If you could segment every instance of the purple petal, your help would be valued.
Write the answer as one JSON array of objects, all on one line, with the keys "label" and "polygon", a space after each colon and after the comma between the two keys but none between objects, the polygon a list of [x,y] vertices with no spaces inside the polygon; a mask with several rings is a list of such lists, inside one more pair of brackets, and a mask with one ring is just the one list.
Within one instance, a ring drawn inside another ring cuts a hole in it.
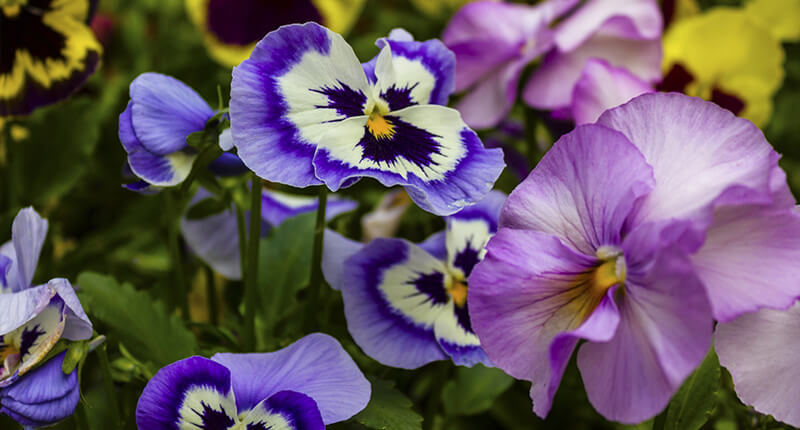
[{"label": "purple petal", "polygon": [[[228,279],[235,280],[241,279],[241,264],[237,220],[232,208],[222,212],[202,219],[192,220],[181,218],[181,232],[189,248],[215,271]],[[190,205],[210,196],[209,192],[201,188],[192,200]]]},{"label": "purple petal", "polygon": [[603,245],[619,245],[622,228],[637,199],[649,192],[654,187],[651,167],[646,163],[641,153],[620,133],[602,126],[592,125],[583,125],[559,139],[531,173],[510,195],[501,215],[500,223],[501,227],[532,229],[555,235],[577,250],[587,255],[594,255],[596,250]]},{"label": "purple petal", "polygon": [[12,236],[13,250],[3,247],[3,254],[12,260],[12,264],[6,275],[7,281],[12,291],[20,291],[29,288],[32,284],[33,277],[48,228],[48,221],[39,216],[32,206],[19,211],[12,224]]},{"label": "purple petal", "polygon": [[225,366],[205,358],[195,356],[171,364],[161,369],[147,384],[138,402],[136,413],[137,426],[141,430],[172,430],[179,426],[183,428],[195,428],[209,430],[220,428],[227,429],[235,423],[237,411],[231,386],[231,373]]},{"label": "purple petal", "polygon": [[770,203],[773,198],[773,170],[777,165],[778,156],[765,139],[760,130],[751,123],[710,102],[676,93],[653,93],[640,96],[626,104],[608,111],[601,116],[598,123],[620,131],[638,148],[652,167],[656,185],[652,191],[638,206],[635,218],[637,222],[676,218],[697,218],[698,227],[705,227],[711,220],[713,206],[721,204]]},{"label": "purple petal", "polygon": [[62,369],[62,363],[66,353],[62,353],[49,360],[40,367],[32,371],[12,385],[0,390],[0,411],[10,416],[23,426],[41,427],[53,424],[72,415],[80,398],[77,374],[77,370],[65,375]]},{"label": "purple petal", "polygon": [[501,208],[506,199],[506,195],[498,191],[492,191],[483,200],[472,206],[466,208],[447,218],[446,240],[447,256],[446,260],[451,274],[460,276],[464,279],[468,277],[474,266],[481,258],[485,244],[496,231]]},{"label": "purple petal", "polygon": [[203,130],[207,121],[215,114],[203,99],[193,90],[180,81],[169,76],[156,73],[145,73],[138,76],[130,85],[131,105],[130,103],[132,129],[143,147],[148,151],[157,155],[168,155],[186,148],[186,137],[191,133]]},{"label": "purple petal", "polygon": [[568,52],[577,48],[601,28],[605,34],[628,39],[660,39],[663,25],[662,15],[657,2],[653,0],[590,0],[578,9],[558,26],[555,32],[555,42],[561,52]]},{"label": "purple petal", "polygon": [[436,339],[440,346],[453,361],[457,365],[472,367],[476,364],[480,363],[488,367],[494,367],[480,345],[480,341],[471,328],[466,303],[462,308],[451,302],[435,321],[434,326],[434,332]]},{"label": "purple petal", "polygon": [[[277,227],[285,220],[303,213],[311,212],[316,210],[318,206],[318,199],[314,197],[285,193],[277,191],[265,189],[262,193],[262,218],[272,226]],[[326,220],[330,220],[341,214],[354,210],[359,205],[355,201],[335,195],[328,195],[328,200],[326,204]]]},{"label": "purple petal", "polygon": [[705,243],[691,259],[697,273],[703,282],[711,302],[714,318],[721,322],[727,322],[746,312],[751,312],[763,307],[784,309],[792,305],[800,293],[800,264],[800,215],[792,208],[774,208],[758,206],[720,207],[714,213],[714,221],[707,233]]},{"label": "purple petal", "polygon": [[325,132],[344,118],[363,115],[369,89],[367,79],[356,56],[341,36],[314,23],[301,25],[288,25],[270,33],[257,44],[249,59],[234,68],[230,102],[231,128],[238,155],[247,166],[262,178],[298,187],[322,184],[315,176],[311,163],[316,148]]},{"label": "purple petal", "polygon": [[245,416],[242,423],[247,430],[270,430],[274,429],[297,430],[324,430],[325,426],[316,403],[312,398],[301,393],[286,390],[276,393],[260,403]]},{"label": "purple petal", "polygon": [[9,333],[5,333],[2,342],[18,346],[7,352],[12,353],[5,358],[4,366],[0,368],[0,387],[7,387],[38,365],[46,355],[59,340],[65,327],[65,303],[57,297],[53,297],[48,304],[34,317]]},{"label": "purple petal", "polygon": [[639,95],[655,91],[653,87],[632,74],[625,69],[613,67],[604,60],[590,59],[586,64],[579,80],[575,85],[572,96],[572,116],[576,124],[594,123],[604,111],[622,104]]},{"label": "purple petal", "polygon": [[282,391],[289,390],[304,394],[312,398],[318,406],[325,424],[329,424],[347,419],[363,409],[369,401],[371,391],[369,383],[353,361],[334,338],[320,333],[315,333],[306,336],[287,347],[275,352],[246,354],[218,353],[211,358],[230,369],[239,410],[247,410],[252,408],[264,399]]},{"label": "purple petal", "polygon": [[53,289],[60,298],[65,303],[66,321],[62,336],[66,339],[75,341],[89,339],[93,333],[93,327],[91,322],[85,313],[75,292],[68,280],[61,278],[57,278],[48,282],[47,286]]},{"label": "purple petal", "polygon": [[410,369],[419,367],[432,361],[444,359],[447,357],[437,343],[434,334],[434,324],[441,313],[446,309],[450,299],[445,287],[447,270],[443,263],[415,245],[400,239],[376,239],[346,261],[342,276],[341,288],[348,328],[356,343],[370,356],[385,365]]},{"label": "purple petal", "polygon": [[507,117],[516,100],[518,83],[522,70],[530,62],[530,58],[522,58],[508,63],[497,69],[474,86],[458,103],[456,107],[463,116],[464,122],[471,126],[479,129],[488,128],[496,125]]},{"label": "purple petal", "polygon": [[772,415],[777,419],[793,426],[800,426],[800,410],[797,406],[797,400],[800,396],[800,387],[797,383],[800,360],[800,344],[797,340],[797,334],[800,330],[800,304],[796,304],[786,312],[766,309],[753,313],[743,315],[731,322],[717,325],[715,340],[715,347],[721,363],[731,374],[737,394],[744,403],[752,406],[759,412]]},{"label": "purple petal", "polygon": [[446,231],[442,231],[433,234],[427,238],[421,243],[418,246],[427,252],[432,256],[440,260],[445,261],[447,258]]},{"label": "purple petal", "polygon": [[223,153],[216,159],[209,164],[208,169],[216,175],[225,177],[230,176],[237,176],[246,173],[248,170],[241,160],[236,154],[228,152]]},{"label": "purple petal", "polygon": [[326,280],[331,287],[336,290],[341,290],[343,283],[343,273],[346,269],[345,262],[364,247],[363,243],[351,240],[330,229],[326,229],[324,235],[323,246],[322,269],[323,274]]},{"label": "purple petal", "polygon": [[4,334],[16,329],[32,319],[37,315],[49,304],[51,299],[56,293],[46,285],[41,285],[36,287],[30,288],[14,293],[8,293],[0,294],[0,315],[4,316],[0,320],[0,333]]}]

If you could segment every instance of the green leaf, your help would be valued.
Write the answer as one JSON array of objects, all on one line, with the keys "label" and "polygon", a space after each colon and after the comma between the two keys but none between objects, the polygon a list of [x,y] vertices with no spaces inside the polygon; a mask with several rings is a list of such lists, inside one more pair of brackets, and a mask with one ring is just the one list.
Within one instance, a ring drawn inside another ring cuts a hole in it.
[{"label": "green leaf", "polygon": [[137,291],[128,283],[120,285],[112,277],[91,272],[83,272],[78,277],[81,301],[87,305],[94,320],[101,322],[107,327],[114,339],[123,343],[140,359],[160,367],[192,355],[197,351],[196,338],[183,324],[177,314],[169,315],[163,303],[155,302],[145,291]]},{"label": "green leaf", "polygon": [[87,355],[89,348],[89,341],[72,342],[68,345],[62,365],[62,372],[69,375]]},{"label": "green leaf", "polygon": [[716,394],[720,386],[720,365],[715,352],[712,348],[702,363],[695,371],[683,384],[673,398],[668,406],[664,428],[666,430],[697,430],[707,421],[716,404]]},{"label": "green leaf", "polygon": [[198,131],[190,134],[186,137],[186,141],[187,145],[198,150],[203,148],[206,144],[205,131]]},{"label": "green leaf", "polygon": [[490,409],[497,398],[512,385],[514,379],[498,368],[488,368],[478,363],[473,368],[458,367],[456,371],[456,377],[446,383],[442,391],[442,400],[445,412],[449,415],[473,415],[481,413]]},{"label": "green leaf", "polygon": [[190,220],[202,219],[222,212],[230,208],[230,201],[223,199],[219,199],[215,197],[210,197],[203,199],[194,205],[190,207],[186,214],[186,218]]},{"label": "green leaf", "polygon": [[311,258],[316,212],[300,215],[286,220],[278,227],[272,230],[267,237],[261,240],[259,256],[258,282],[261,305],[259,309],[259,317],[267,328],[271,330],[276,322],[287,316],[296,302],[296,293],[309,283]]},{"label": "green leaf", "polygon": [[379,380],[372,380],[372,393],[370,401],[366,408],[351,419],[367,427],[378,430],[420,430],[422,426],[422,417],[412,409],[412,402],[402,393],[394,388],[394,382]]}]

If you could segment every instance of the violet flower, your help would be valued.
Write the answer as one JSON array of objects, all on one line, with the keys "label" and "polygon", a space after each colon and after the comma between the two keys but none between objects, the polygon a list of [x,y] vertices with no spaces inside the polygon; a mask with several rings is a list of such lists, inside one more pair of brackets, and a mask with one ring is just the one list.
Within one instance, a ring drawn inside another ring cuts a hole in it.
[{"label": "violet flower", "polygon": [[43,364],[42,361],[60,339],[77,340],[88,339],[92,334],[92,325],[82,308],[69,281],[62,278],[56,278],[43,285],[32,286],[33,276],[49,224],[30,207],[19,211],[12,225],[12,240],[0,246],[0,412],[7,414],[24,426],[42,426],[52,424],[73,414],[79,398],[76,373],[65,375],[61,370],[62,355]]},{"label": "violet flower", "polygon": [[366,406],[371,394],[370,385],[356,365],[335,339],[325,334],[311,334],[276,352],[243,354],[219,353],[208,359],[197,356],[178,361],[163,368],[149,381],[139,400],[136,413],[137,425],[140,430],[171,430],[177,428],[194,428],[204,430],[239,428],[251,430],[285,429],[290,430],[322,430],[326,425],[348,419]]},{"label": "violet flower", "polygon": [[437,214],[450,214],[480,199],[488,193],[503,167],[501,150],[486,150],[475,133],[466,126],[457,111],[443,106],[452,90],[453,54],[438,41],[415,42],[407,40],[383,39],[377,43],[383,46],[375,62],[374,77],[364,69],[351,48],[341,36],[315,23],[285,26],[270,33],[258,43],[250,58],[234,68],[230,108],[233,138],[239,155],[247,166],[263,179],[299,187],[325,184],[332,192],[353,184],[362,177],[373,177],[385,186],[402,185],[421,208]]},{"label": "violet flower", "polygon": [[447,230],[435,234],[418,246],[403,239],[377,238],[366,245],[356,243],[331,232],[326,234],[323,255],[323,273],[333,288],[341,290],[348,329],[356,342],[367,355],[388,366],[412,369],[436,360],[452,359],[456,364],[470,366],[479,363],[491,366],[471,326],[467,302],[467,278],[475,265],[482,258],[484,245],[497,229],[497,219],[506,195],[493,190],[485,199],[446,218]]},{"label": "violet flower", "polygon": [[646,94],[603,114],[595,125],[583,125],[559,139],[526,180],[513,191],[501,212],[499,232],[488,242],[486,258],[471,272],[469,302],[473,328],[490,360],[515,378],[529,380],[535,413],[546,417],[569,357],[583,339],[577,359],[590,402],[607,419],[628,423],[642,422],[661,411],[684,380],[702,360],[710,346],[713,320],[725,322],[762,307],[787,308],[800,293],[800,219],[775,153],[756,126],[713,104],[680,94]]},{"label": "violet flower", "polygon": [[[119,118],[119,138],[126,152],[129,167],[141,180],[125,186],[129,189],[140,192],[146,192],[163,187],[176,186],[188,177],[198,153],[186,143],[187,137],[192,133],[204,130],[208,121],[215,115],[215,111],[193,90],[177,79],[157,73],[145,73],[138,76],[130,85],[130,102]],[[247,171],[234,153],[224,153],[208,167],[217,174],[240,174]],[[221,142],[223,150],[227,147]]]}]

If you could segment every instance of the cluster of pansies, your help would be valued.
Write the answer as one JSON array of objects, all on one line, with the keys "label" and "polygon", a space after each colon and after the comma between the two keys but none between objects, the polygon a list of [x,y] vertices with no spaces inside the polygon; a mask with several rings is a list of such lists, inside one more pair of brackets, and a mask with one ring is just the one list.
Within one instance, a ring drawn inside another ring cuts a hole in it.
[{"label": "cluster of pansies", "polygon": [[[651,0],[545,0],[534,5],[496,1],[468,2],[451,17],[439,39],[419,41],[400,27],[375,41],[379,53],[364,63],[340,33],[351,28],[363,2],[351,1],[345,9],[325,0],[294,2],[187,0],[186,6],[213,59],[232,68],[228,108],[221,91],[216,109],[182,81],[162,73],[144,72],[130,82],[128,103],[118,120],[118,136],[125,153],[124,188],[146,195],[162,194],[176,206],[170,232],[177,284],[183,281],[177,234],[208,269],[243,288],[238,349],[209,348],[207,356],[186,357],[149,374],[133,418],[140,430],[317,429],[352,418],[369,404],[373,389],[362,368],[368,357],[385,367],[416,369],[442,359],[460,366],[496,367],[518,380],[529,381],[533,413],[546,418],[573,354],[590,404],[607,420],[636,425],[660,414],[713,346],[741,401],[788,424],[800,426],[800,392],[791,376],[800,362],[800,214],[776,152],[758,128],[770,118],[771,98],[783,80],[783,41],[799,39],[800,1],[753,1],[742,7],[675,13],[674,3]],[[72,415],[80,398],[79,363],[105,339],[97,335],[70,282],[60,277],[34,287],[34,275],[49,223],[28,207],[13,220],[11,241],[0,247],[0,411],[27,428],[50,425]],[[101,47],[87,27],[95,5],[87,1],[0,0],[0,118],[23,115],[76,91],[98,64]],[[313,326],[323,280],[337,292],[349,342],[321,333],[326,327],[304,327],[306,335],[268,350],[254,341],[256,303],[261,239],[293,217],[317,213],[305,314]],[[359,200],[349,191],[365,182],[380,183],[383,202],[361,219],[363,243],[328,225],[337,216],[359,210]],[[518,125],[520,103],[523,116],[535,111],[557,138],[527,151],[547,150],[540,158],[524,156],[503,141],[525,135]],[[416,243],[395,235],[411,202],[445,228]],[[507,163],[514,186],[508,195],[497,185]],[[443,6],[419,5],[433,15],[462,1]],[[741,38],[744,51],[726,49]],[[447,106],[453,93],[461,93],[453,109]],[[789,12],[778,17],[775,4]]]}]

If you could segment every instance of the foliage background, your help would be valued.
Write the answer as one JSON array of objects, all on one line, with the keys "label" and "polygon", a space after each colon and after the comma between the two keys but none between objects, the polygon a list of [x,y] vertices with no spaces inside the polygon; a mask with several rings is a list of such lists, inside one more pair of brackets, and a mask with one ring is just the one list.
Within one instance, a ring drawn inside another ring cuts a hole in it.
[{"label": "foliage background", "polygon": [[[38,111],[30,117],[8,123],[0,147],[0,243],[10,239],[11,222],[19,209],[32,204],[51,224],[34,282],[62,276],[81,286],[80,296],[98,332],[108,335],[116,399],[107,396],[97,354],[91,354],[82,372],[83,401],[74,417],[58,425],[58,429],[107,429],[119,413],[126,429],[135,429],[135,405],[148,377],[161,366],[193,354],[209,355],[219,351],[239,351],[238,337],[243,285],[210,275],[200,260],[184,252],[182,271],[192,285],[190,322],[178,315],[166,239],[169,216],[164,195],[142,196],[120,188],[125,155],[117,136],[117,121],[128,100],[127,85],[141,72],[155,71],[178,77],[215,105],[218,85],[228,95],[231,73],[209,59],[198,31],[190,23],[181,0],[101,0],[100,13],[106,33],[100,37],[106,48],[102,67],[82,90],[68,101]],[[327,289],[322,310],[311,318],[302,306],[310,258],[313,213],[295,218],[270,233],[261,243],[258,351],[270,351],[283,347],[310,331],[324,331],[338,338],[373,383],[373,401],[364,412],[348,422],[332,425],[330,429],[569,429],[660,428],[726,430],[740,428],[769,429],[786,427],[741,405],[733,392],[729,374],[719,368],[713,353],[678,393],[666,412],[652,421],[633,427],[605,422],[588,403],[574,362],[569,366],[547,421],[532,414],[527,383],[516,382],[497,369],[457,368],[450,361],[436,362],[414,371],[385,368],[363,355],[347,333],[340,293]],[[439,37],[449,17],[423,15],[406,0],[369,0],[348,40],[364,62],[377,53],[374,41],[396,27],[405,27],[420,40]],[[763,132],[780,153],[795,194],[800,188],[800,120],[800,44],[787,44],[786,79],[775,99],[775,112]],[[360,237],[359,218],[376,204],[385,191],[373,181],[363,181],[343,193],[360,202],[359,210],[335,219],[330,225],[351,237]],[[417,241],[444,227],[443,221],[412,206],[405,216],[398,235]],[[527,136],[540,138],[549,134],[534,114],[517,107],[512,116],[526,121]],[[220,322],[208,321],[206,282],[215,284]],[[510,141],[533,162],[541,155],[529,141]],[[497,186],[508,193],[519,180],[506,170]],[[701,7],[741,3],[735,0],[702,0]],[[17,428],[14,422],[0,414],[0,429]],[[307,330],[309,317],[317,329]]]}]

